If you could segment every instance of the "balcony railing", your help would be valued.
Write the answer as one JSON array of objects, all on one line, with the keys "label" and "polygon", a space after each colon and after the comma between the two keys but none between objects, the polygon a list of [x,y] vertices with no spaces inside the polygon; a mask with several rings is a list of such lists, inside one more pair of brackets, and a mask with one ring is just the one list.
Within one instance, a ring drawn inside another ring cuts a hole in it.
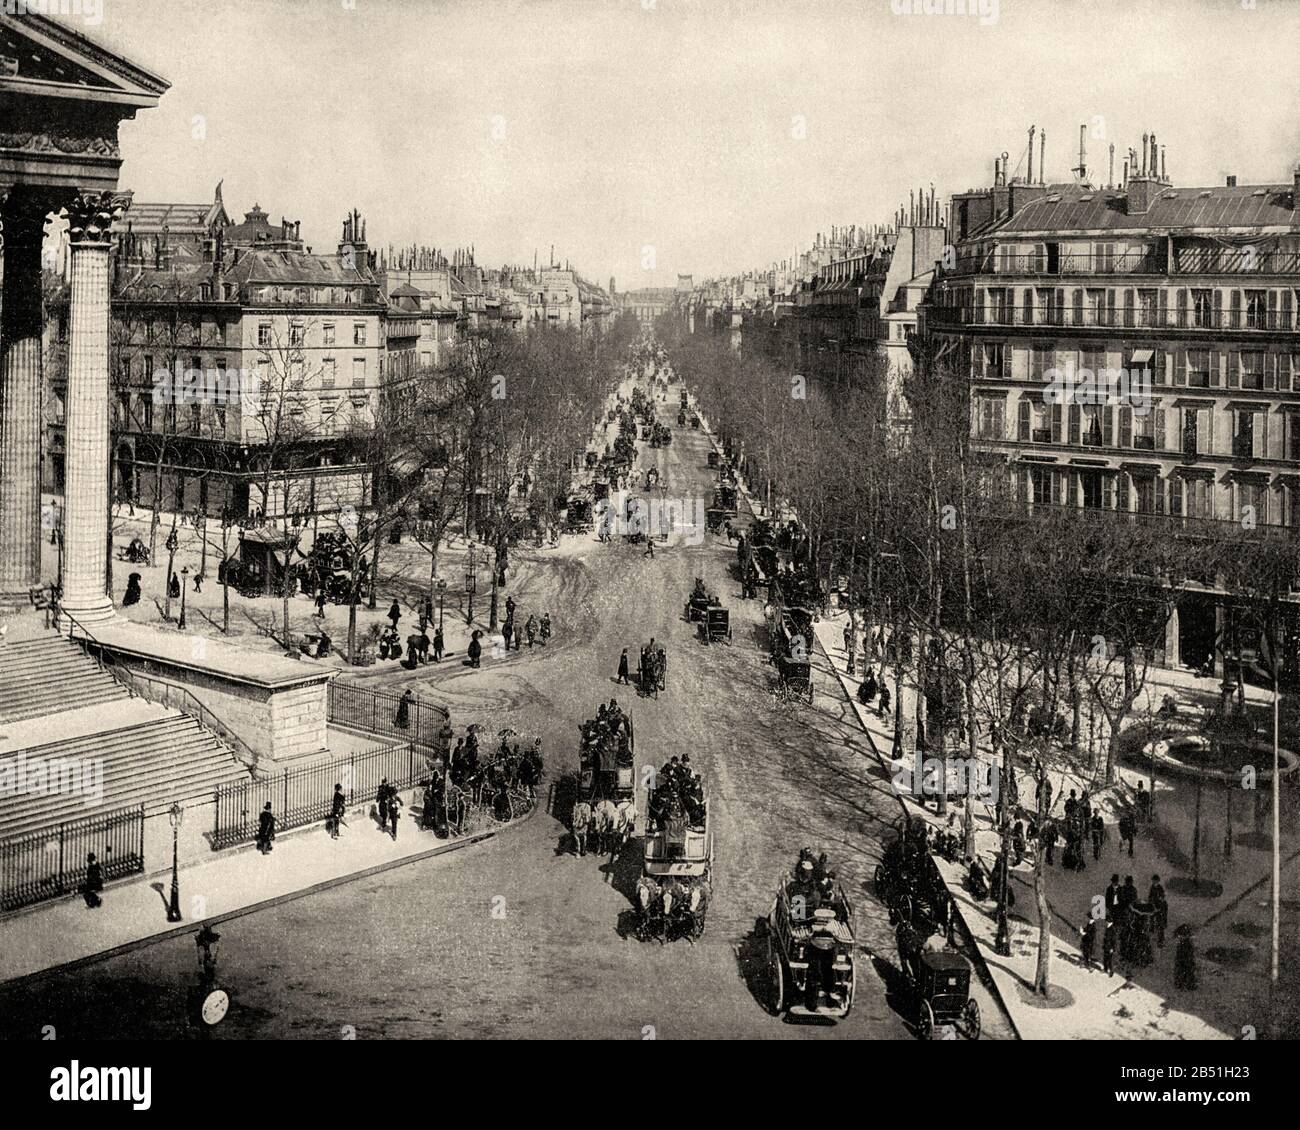
[{"label": "balcony railing", "polygon": [[1283,275],[1300,274],[1300,250],[1258,251],[1253,247],[1231,248],[1195,245],[1175,248],[1172,270],[1163,249],[1117,250],[1113,252],[1060,252],[1059,256],[1046,251],[1009,253],[993,249],[977,253],[967,252],[958,256],[954,265],[943,270],[944,277],[983,275],[1052,277],[1078,274],[1099,276],[1118,275]]},{"label": "balcony railing", "polygon": [[1251,333],[1300,331],[1300,311],[1273,311],[1250,318],[1238,311],[1211,310],[1198,313],[1193,309],[1156,311],[1121,309],[1090,309],[1078,310],[1071,306],[1050,308],[1040,304],[997,304],[981,308],[951,305],[936,305],[928,307],[928,316],[936,325],[951,326],[981,325],[1125,329],[1235,331]]}]

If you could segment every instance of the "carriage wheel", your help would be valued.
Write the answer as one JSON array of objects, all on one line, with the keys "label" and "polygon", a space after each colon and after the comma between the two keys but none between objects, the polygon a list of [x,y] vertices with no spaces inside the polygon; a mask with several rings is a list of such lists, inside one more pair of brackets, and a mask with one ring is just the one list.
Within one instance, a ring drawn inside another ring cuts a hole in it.
[{"label": "carriage wheel", "polygon": [[810,681],[807,686],[806,697],[806,701],[809,706],[813,705],[814,697],[814,689]]},{"label": "carriage wheel", "polygon": [[963,1021],[962,1030],[967,1039],[978,1040],[981,1030],[981,1017],[978,1002],[969,998],[963,1011]]},{"label": "carriage wheel", "polygon": [[769,988],[770,992],[768,1004],[773,1016],[782,1016],[785,1010],[785,987],[783,963],[774,946],[769,942]]},{"label": "carriage wheel", "polygon": [[918,1017],[918,1029],[921,1039],[930,1040],[934,1039],[935,1019],[931,1005],[928,1001],[921,1001]]}]

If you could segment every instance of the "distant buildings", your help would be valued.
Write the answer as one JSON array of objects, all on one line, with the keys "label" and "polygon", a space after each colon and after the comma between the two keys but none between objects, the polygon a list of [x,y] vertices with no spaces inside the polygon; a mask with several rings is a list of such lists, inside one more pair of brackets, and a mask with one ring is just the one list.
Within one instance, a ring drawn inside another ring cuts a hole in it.
[{"label": "distant buildings", "polygon": [[[386,395],[402,399],[401,389],[447,365],[465,334],[478,327],[571,326],[590,333],[604,333],[614,312],[609,297],[569,268],[483,270],[469,248],[446,257],[431,248],[411,248],[379,257],[366,242],[366,221],[355,211],[345,219],[337,247],[323,255],[305,245],[297,220],[275,223],[256,205],[237,223],[227,214],[218,184],[211,204],[135,203],[116,230],[111,267],[110,388],[114,496],[147,507],[222,515],[304,513],[367,505],[372,476],[363,437]],[[53,493],[64,490],[68,319],[65,291],[53,303],[48,340],[45,488]]]}]

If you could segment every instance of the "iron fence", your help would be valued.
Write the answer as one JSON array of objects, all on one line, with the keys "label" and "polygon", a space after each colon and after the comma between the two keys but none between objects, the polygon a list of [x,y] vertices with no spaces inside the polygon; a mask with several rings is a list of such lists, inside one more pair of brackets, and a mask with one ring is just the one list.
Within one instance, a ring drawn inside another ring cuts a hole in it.
[{"label": "iron fence", "polygon": [[144,806],[140,805],[86,817],[0,841],[0,911],[8,911],[75,892],[85,882],[88,854],[94,852],[106,882],[144,871]]},{"label": "iron fence", "polygon": [[323,822],[330,813],[335,784],[342,784],[349,808],[361,801],[373,798],[383,778],[398,789],[410,788],[429,772],[428,761],[412,741],[404,741],[293,769],[287,769],[274,776],[234,782],[218,787],[215,793],[214,851],[256,838],[260,813],[269,802],[279,831]]},{"label": "iron fence", "polygon": [[370,733],[392,736],[424,746],[436,746],[438,734],[448,717],[447,709],[415,697],[407,702],[404,726],[399,722],[403,695],[393,692],[334,681],[328,687],[328,723],[347,726]]}]

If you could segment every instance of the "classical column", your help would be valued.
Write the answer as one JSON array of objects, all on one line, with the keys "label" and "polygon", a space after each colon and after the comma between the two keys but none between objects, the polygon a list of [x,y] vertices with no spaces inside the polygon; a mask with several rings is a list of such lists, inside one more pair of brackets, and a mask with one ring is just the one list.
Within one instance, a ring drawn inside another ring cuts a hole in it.
[{"label": "classical column", "polygon": [[0,309],[0,602],[27,604],[29,590],[40,582],[41,544],[40,458],[42,438],[42,326],[41,253],[44,223],[48,208],[14,192],[0,210],[4,241],[4,281]]},{"label": "classical column", "polygon": [[71,254],[71,283],[66,410],[66,478],[64,520],[64,573],[62,605],[71,616],[85,625],[114,616],[111,598],[105,593],[109,489],[109,248],[112,223],[123,212],[110,193],[80,196],[67,208]]}]

